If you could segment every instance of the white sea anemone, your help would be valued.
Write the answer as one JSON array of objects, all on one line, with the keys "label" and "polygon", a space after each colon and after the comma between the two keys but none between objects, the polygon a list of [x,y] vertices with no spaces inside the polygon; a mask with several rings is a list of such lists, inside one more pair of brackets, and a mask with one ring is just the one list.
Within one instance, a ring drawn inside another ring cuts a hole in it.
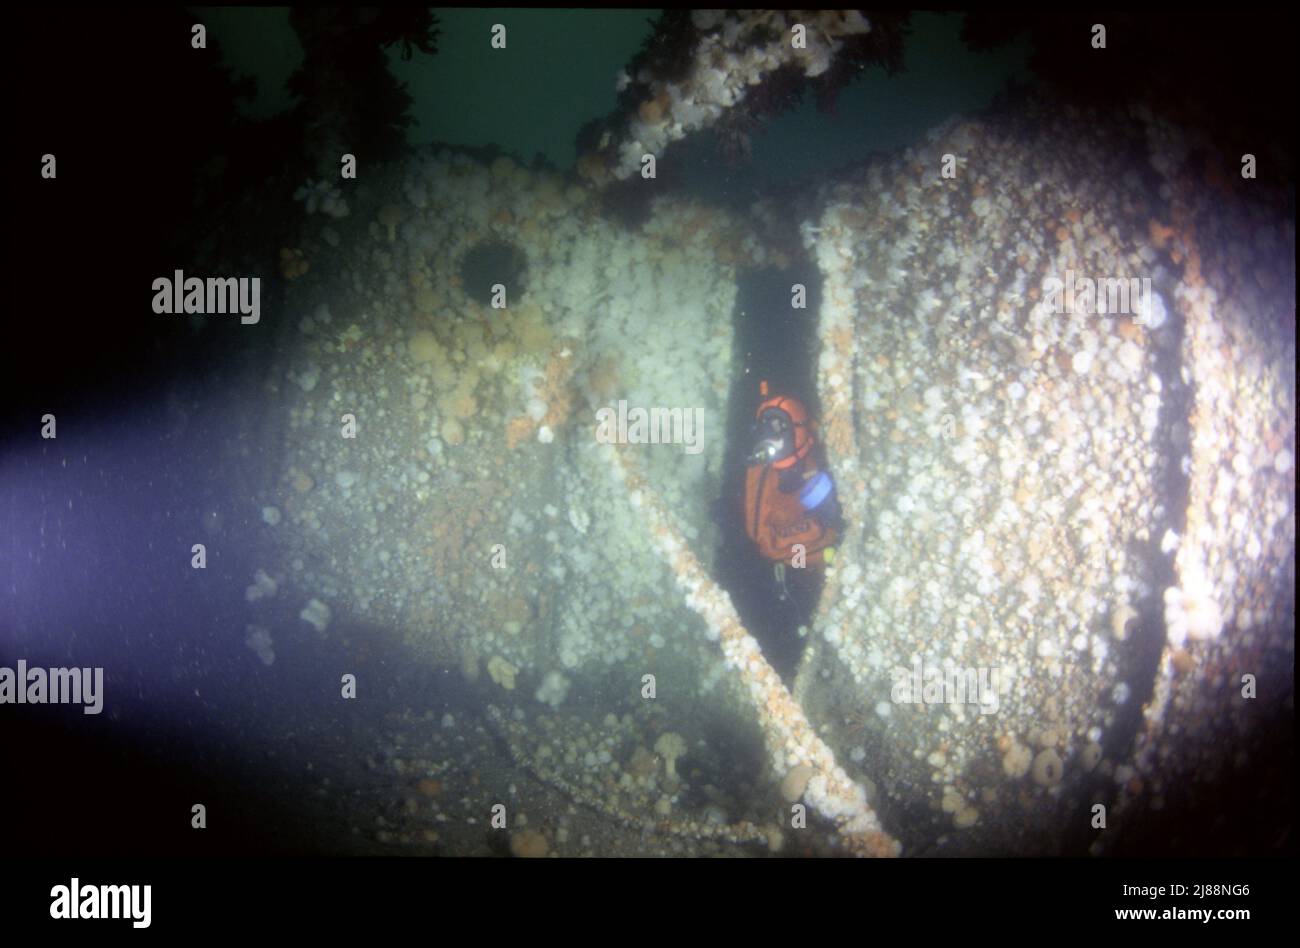
[{"label": "white sea anemone", "polygon": [[686,744],[684,739],[678,734],[671,732],[666,732],[657,739],[654,749],[664,760],[666,773],[670,779],[677,779],[676,762],[686,751]]},{"label": "white sea anemone", "polygon": [[246,629],[246,636],[245,643],[249,649],[255,652],[264,665],[269,666],[275,662],[274,643],[268,631],[260,626],[248,625]]},{"label": "white sea anemone", "polygon": [[1153,330],[1160,328],[1167,320],[1167,309],[1163,299],[1159,293],[1153,290],[1143,302],[1140,323],[1148,329]]},{"label": "white sea anemone", "polygon": [[1208,583],[1185,583],[1183,587],[1169,587],[1164,591],[1165,614],[1168,641],[1175,646],[1181,646],[1187,639],[1204,640],[1217,637],[1221,630],[1222,618],[1220,607],[1212,597]]}]

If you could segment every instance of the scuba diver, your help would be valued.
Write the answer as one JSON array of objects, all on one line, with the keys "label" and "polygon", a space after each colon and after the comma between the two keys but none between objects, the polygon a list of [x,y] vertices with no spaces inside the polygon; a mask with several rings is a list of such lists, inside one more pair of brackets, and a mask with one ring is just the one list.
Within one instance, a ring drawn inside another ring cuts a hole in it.
[{"label": "scuba diver", "polygon": [[745,486],[745,531],[764,557],[772,562],[780,599],[792,601],[802,616],[803,612],[786,582],[787,566],[818,576],[822,567],[833,559],[834,546],[843,528],[843,518],[830,474],[817,463],[815,428],[801,402],[786,395],[769,396],[766,380],[760,386],[761,402],[756,412]]}]

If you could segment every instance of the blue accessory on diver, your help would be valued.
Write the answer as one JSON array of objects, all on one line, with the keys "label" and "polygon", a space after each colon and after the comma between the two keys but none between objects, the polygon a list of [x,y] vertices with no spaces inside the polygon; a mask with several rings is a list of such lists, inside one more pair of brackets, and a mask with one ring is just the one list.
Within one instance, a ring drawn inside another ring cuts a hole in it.
[{"label": "blue accessory on diver", "polygon": [[825,501],[833,489],[833,484],[829,475],[824,471],[820,471],[807,481],[800,491],[799,499],[804,511],[811,511]]}]

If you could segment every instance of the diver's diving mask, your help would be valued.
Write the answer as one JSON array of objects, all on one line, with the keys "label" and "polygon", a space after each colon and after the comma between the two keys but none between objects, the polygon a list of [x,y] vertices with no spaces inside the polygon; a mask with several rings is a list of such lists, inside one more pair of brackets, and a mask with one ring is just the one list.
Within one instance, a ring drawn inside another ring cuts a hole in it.
[{"label": "diver's diving mask", "polygon": [[777,462],[791,455],[794,449],[793,424],[788,414],[780,409],[772,408],[763,412],[753,427],[754,446],[748,458],[748,464],[765,464]]}]

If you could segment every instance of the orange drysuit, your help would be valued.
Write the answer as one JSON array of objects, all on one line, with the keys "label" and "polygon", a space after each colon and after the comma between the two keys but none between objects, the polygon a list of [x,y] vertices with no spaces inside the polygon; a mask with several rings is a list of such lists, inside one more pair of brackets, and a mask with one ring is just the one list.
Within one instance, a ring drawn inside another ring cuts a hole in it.
[{"label": "orange drysuit", "polygon": [[801,473],[791,472],[786,479],[798,479],[793,490],[781,490],[782,473],[769,464],[750,465],[746,474],[745,505],[746,532],[767,559],[793,565],[796,544],[803,544],[805,559],[803,565],[816,568],[823,566],[825,549],[834,545],[838,539],[836,530],[822,524],[811,512],[804,510],[799,497],[799,486],[817,472],[815,468]]}]

